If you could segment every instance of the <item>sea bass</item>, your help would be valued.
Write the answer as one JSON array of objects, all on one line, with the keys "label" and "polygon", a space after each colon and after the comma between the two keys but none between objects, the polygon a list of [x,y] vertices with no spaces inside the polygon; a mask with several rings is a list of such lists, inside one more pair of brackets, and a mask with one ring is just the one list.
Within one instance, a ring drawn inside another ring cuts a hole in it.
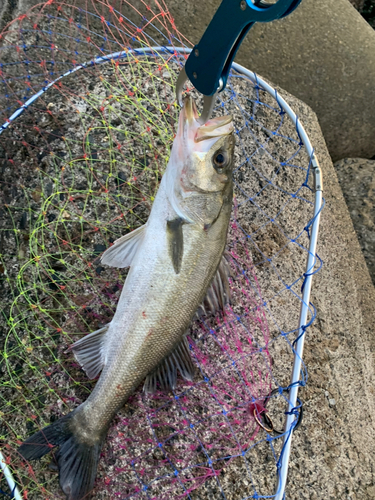
[{"label": "sea bass", "polygon": [[69,414],[28,438],[18,450],[26,460],[38,459],[55,447],[60,447],[55,454],[58,463],[60,484],[68,500],[87,499],[93,487],[101,449],[111,422],[116,413],[144,380],[144,390],[149,393],[158,388],[174,388],[178,370],[185,380],[193,380],[194,369],[185,335],[198,309],[219,309],[228,298],[227,266],[224,253],[233,197],[232,175],[234,143],[232,116],[224,116],[211,119],[204,125],[199,125],[197,109],[191,98],[187,96],[180,114],[178,128],[167,167],[161,182],[147,223],[116,241],[102,256],[102,263],[117,267],[130,267],[114,317],[108,325],[84,337],[70,347],[90,380],[102,373],[88,399]]}]

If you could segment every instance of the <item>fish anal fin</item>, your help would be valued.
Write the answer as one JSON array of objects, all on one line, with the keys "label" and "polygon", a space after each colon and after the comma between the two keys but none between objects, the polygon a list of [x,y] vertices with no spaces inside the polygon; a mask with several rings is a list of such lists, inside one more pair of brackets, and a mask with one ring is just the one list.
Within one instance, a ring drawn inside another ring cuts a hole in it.
[{"label": "fish anal fin", "polygon": [[168,249],[175,273],[179,274],[181,268],[183,253],[183,233],[182,226],[185,221],[181,218],[176,218],[176,219],[168,221],[167,222]]},{"label": "fish anal fin", "polygon": [[195,366],[191,357],[188,341],[185,335],[180,343],[173,352],[162,361],[153,372],[150,373],[146,378],[143,389],[146,394],[153,394],[158,388],[164,391],[172,390],[175,388],[177,380],[177,372],[179,372],[184,380],[193,381],[195,370]]},{"label": "fish anal fin", "polygon": [[79,340],[69,347],[69,351],[73,351],[74,357],[86,373],[89,379],[94,379],[101,371],[105,363],[104,349],[105,335],[109,327],[109,324],[102,328],[83,337]]},{"label": "fish anal fin", "polygon": [[146,224],[116,240],[113,245],[104,252],[101,258],[101,263],[113,267],[124,268],[130,266],[144,237],[146,228]]},{"label": "fish anal fin", "polygon": [[229,262],[228,261],[228,254],[224,252],[216,273],[208,289],[205,297],[202,303],[199,307],[197,313],[198,318],[210,311],[213,315],[219,310],[224,310],[225,306],[229,303],[231,298],[229,282],[229,277],[233,277]]}]

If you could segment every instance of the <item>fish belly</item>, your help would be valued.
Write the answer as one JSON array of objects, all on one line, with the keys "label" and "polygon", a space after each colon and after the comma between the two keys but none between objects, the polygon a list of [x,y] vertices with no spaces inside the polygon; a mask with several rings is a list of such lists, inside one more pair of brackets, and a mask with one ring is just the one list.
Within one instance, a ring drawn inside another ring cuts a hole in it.
[{"label": "fish belly", "polygon": [[189,326],[196,311],[202,301],[216,271],[225,248],[227,221],[219,219],[211,229],[207,231],[197,225],[187,224],[183,227],[184,249],[181,270],[176,274],[167,251],[162,225],[149,231],[142,250],[131,268],[122,293],[117,310],[107,333],[105,352],[105,366],[94,390],[84,405],[86,417],[97,425],[108,425],[113,416],[149,373],[167,356],[177,347]]}]

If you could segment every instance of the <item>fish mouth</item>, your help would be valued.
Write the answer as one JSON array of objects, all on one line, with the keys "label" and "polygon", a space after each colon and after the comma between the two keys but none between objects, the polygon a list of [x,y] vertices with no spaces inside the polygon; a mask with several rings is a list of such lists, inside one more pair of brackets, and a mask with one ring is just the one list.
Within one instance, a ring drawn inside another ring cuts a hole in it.
[{"label": "fish mouth", "polygon": [[189,133],[190,137],[194,137],[194,142],[198,143],[205,140],[210,139],[224,137],[234,132],[233,117],[230,115],[220,116],[210,119],[203,126],[198,122],[199,116],[196,105],[193,99],[190,95],[186,95],[183,102],[183,106],[180,115],[179,128],[187,133]]},{"label": "fish mouth", "polygon": [[220,116],[209,120],[203,125],[198,128],[195,137],[195,142],[198,142],[209,139],[223,137],[233,133],[234,129],[233,121],[233,117],[230,115],[226,115],[224,116]]},{"label": "fish mouth", "polygon": [[190,95],[186,95],[183,101],[183,107],[181,111],[182,118],[185,124],[190,126],[192,125],[198,120],[199,116],[196,106],[195,102],[194,101]]}]

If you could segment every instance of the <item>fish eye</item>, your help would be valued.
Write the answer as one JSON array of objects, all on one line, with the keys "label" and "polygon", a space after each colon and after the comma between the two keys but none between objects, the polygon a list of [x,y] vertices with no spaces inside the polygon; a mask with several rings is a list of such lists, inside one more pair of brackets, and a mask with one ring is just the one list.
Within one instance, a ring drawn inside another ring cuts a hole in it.
[{"label": "fish eye", "polygon": [[214,168],[219,171],[224,167],[226,166],[227,162],[227,155],[224,151],[220,151],[220,150],[216,152],[213,157]]}]

